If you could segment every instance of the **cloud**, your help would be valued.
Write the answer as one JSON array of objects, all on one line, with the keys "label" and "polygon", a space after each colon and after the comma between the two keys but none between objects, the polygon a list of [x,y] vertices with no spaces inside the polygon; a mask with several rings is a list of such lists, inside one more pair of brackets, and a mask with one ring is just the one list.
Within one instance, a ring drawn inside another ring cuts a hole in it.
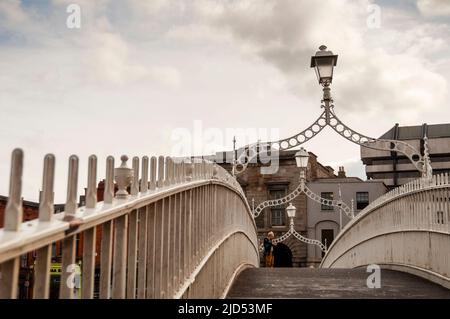
[{"label": "cloud", "polygon": [[154,0],[150,1],[134,0],[128,0],[128,4],[132,10],[136,13],[142,13],[143,15],[150,16],[158,14],[163,10],[170,6],[173,2],[166,0]]},{"label": "cloud", "polygon": [[440,38],[431,36],[411,39],[403,52],[392,52],[388,46],[381,47],[365,38],[368,33],[377,31],[378,39],[384,32],[392,37],[388,44],[393,45],[403,41],[403,34],[391,32],[388,25],[376,31],[368,29],[366,22],[368,16],[367,9],[371,1],[324,0],[319,6],[315,1],[299,0],[273,1],[257,1],[247,0],[223,2],[214,5],[201,1],[197,1],[198,11],[204,14],[208,22],[219,29],[228,31],[240,45],[244,52],[251,52],[266,62],[275,66],[289,79],[291,92],[302,98],[309,96],[312,88],[317,87],[312,71],[308,70],[310,57],[322,43],[340,55],[336,71],[333,92],[337,106],[342,110],[354,113],[376,113],[384,112],[398,115],[407,114],[409,120],[416,119],[423,110],[435,108],[446,100],[448,92],[446,77],[429,68],[427,61],[418,56],[430,50],[439,51],[446,42]]},{"label": "cloud", "polygon": [[420,13],[427,17],[436,17],[443,16],[441,17],[450,16],[450,2],[447,0],[417,0],[417,6]]},{"label": "cloud", "polygon": [[4,1],[0,2],[0,13],[1,21],[3,21],[2,26],[8,25],[15,26],[28,20],[28,16],[26,12],[22,9],[20,0],[12,0],[8,1]]}]

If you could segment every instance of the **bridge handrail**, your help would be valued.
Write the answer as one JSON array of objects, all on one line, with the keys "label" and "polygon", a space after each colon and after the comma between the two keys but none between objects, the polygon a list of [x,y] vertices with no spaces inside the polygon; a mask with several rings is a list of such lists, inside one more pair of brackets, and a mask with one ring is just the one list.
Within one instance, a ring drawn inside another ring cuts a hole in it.
[{"label": "bridge handrail", "polygon": [[[112,220],[155,202],[163,198],[182,191],[209,184],[215,184],[222,185],[240,193],[232,184],[220,179],[214,180],[201,180],[193,181],[178,185],[164,186],[158,189],[132,196],[127,200],[115,199],[110,205],[103,202],[98,202],[95,209],[89,209],[84,206],[78,207],[76,215],[76,221],[72,222],[64,221],[65,211],[54,214],[51,222],[43,222],[38,219],[23,222],[19,233],[0,229],[0,263],[23,254],[21,247],[41,247],[52,242],[65,238],[68,234],[73,235]],[[253,223],[255,230],[257,226]],[[26,250],[33,250],[32,248]]]},{"label": "bridge handrail", "polygon": [[333,241],[329,248],[330,250],[333,246],[333,244],[337,242],[339,238],[343,236],[351,227],[373,211],[393,201],[416,192],[417,192],[450,186],[450,179],[448,173],[442,173],[444,174],[435,175],[430,179],[422,177],[402,185],[379,197],[372,202],[362,210],[351,220],[346,224]]},{"label": "bridge handrail", "polygon": [[450,263],[447,255],[450,250],[450,186],[448,174],[434,175],[431,179],[422,178],[404,185],[382,196],[367,207],[351,221],[346,226],[336,237],[323,258],[320,267],[331,268],[351,268],[377,264],[383,267],[412,273],[437,283],[450,289]]},{"label": "bridge handrail", "polygon": [[[199,159],[151,158],[149,171],[149,157],[142,157],[142,177],[139,181],[139,158],[133,158],[133,169],[127,169],[126,157],[122,157],[122,165],[114,170],[114,159],[108,156],[104,195],[105,201],[96,201],[96,156],[91,156],[89,160],[88,185],[86,196],[86,206],[77,207],[75,202],[78,174],[78,158],[72,155],[69,161],[68,195],[65,212],[53,214],[53,191],[54,155],[47,155],[44,162],[43,186],[38,219],[22,222],[21,181],[22,177],[23,155],[22,150],[15,150],[12,157],[10,194],[5,214],[5,227],[0,230],[0,298],[15,298],[17,294],[19,262],[20,256],[35,251],[37,256],[35,264],[36,284],[33,298],[49,298],[49,286],[51,248],[54,243],[62,242],[62,265],[60,298],[74,298],[74,287],[65,287],[69,275],[65,273],[66,266],[75,265],[75,241],[78,234],[83,236],[82,298],[92,298],[94,291],[94,272],[96,260],[96,238],[98,227],[102,228],[100,266],[100,298],[138,298],[223,297],[240,268],[252,266],[257,267],[259,262],[255,222],[241,186],[225,169],[211,162]],[[224,253],[237,245],[239,247],[222,272],[214,291],[205,290],[203,281],[210,280],[202,274],[214,268]],[[128,191],[126,181],[132,179],[128,189],[131,194],[123,195]],[[114,197],[114,181],[118,189]]]}]

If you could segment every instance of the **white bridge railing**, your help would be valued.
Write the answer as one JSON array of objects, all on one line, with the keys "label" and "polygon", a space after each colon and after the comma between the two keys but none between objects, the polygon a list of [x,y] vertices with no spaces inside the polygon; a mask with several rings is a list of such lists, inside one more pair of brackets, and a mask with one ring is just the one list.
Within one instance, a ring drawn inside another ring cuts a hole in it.
[{"label": "white bridge railing", "polygon": [[435,175],[432,179],[422,178],[397,188],[374,201],[352,220],[346,226],[336,238],[328,250],[321,263],[322,268],[351,268],[373,264],[377,264],[383,267],[412,273],[450,288],[450,186],[448,174]]},{"label": "white bridge railing", "polygon": [[[250,209],[240,186],[223,168],[205,161],[176,161],[170,157],[132,158],[132,169],[127,168],[127,156],[122,156],[122,165],[114,170],[114,157],[108,157],[107,162],[104,201],[97,203],[97,159],[93,155],[89,159],[86,206],[77,208],[78,159],[75,155],[70,158],[67,197],[64,213],[53,214],[54,155],[47,155],[44,161],[43,185],[38,219],[23,223],[21,193],[23,153],[19,148],[13,152],[12,160],[9,201],[5,213],[5,227],[0,230],[0,298],[17,298],[20,256],[35,251],[33,298],[49,298],[52,245],[57,242],[62,247],[59,298],[73,298],[79,293],[80,298],[93,298],[95,291],[95,271],[99,268],[98,298],[216,298],[225,296],[235,276],[245,267],[258,267],[259,259],[255,224]],[[74,267],[81,264],[81,293],[74,284]],[[77,243],[81,236],[82,244],[81,262],[77,259]]]}]

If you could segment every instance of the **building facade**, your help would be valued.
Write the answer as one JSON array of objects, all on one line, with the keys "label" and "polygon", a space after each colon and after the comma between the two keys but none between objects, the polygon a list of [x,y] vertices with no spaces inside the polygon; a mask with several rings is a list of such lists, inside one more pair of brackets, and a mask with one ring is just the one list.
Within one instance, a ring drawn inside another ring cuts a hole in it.
[{"label": "building facade", "polygon": [[[341,199],[344,203],[353,208],[356,215],[370,203],[387,192],[387,186],[381,181],[364,181],[355,177],[346,177],[343,169],[341,167],[337,178],[319,178],[308,183],[307,186],[315,193],[324,198],[337,200]],[[307,201],[307,237],[321,241],[328,248],[334,239],[340,231],[350,220],[348,216],[335,207],[326,205],[322,205],[308,198]],[[308,266],[318,266],[324,254],[317,245],[308,245],[307,258],[307,262]]]},{"label": "building facade", "polygon": [[[450,172],[450,124],[443,124],[429,125],[425,124],[417,126],[400,126],[397,124],[379,138],[404,141],[413,146],[423,155],[424,153],[424,137],[428,137],[428,145],[433,173],[438,174]],[[391,189],[409,182],[420,177],[420,174],[407,157],[398,152],[382,151],[361,147],[361,159],[365,167],[367,179],[382,181]]]}]

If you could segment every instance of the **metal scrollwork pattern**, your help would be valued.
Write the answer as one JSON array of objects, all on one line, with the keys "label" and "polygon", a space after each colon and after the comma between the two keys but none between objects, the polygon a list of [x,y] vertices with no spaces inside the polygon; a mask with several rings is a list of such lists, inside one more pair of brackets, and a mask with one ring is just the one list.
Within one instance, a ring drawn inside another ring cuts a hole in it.
[{"label": "metal scrollwork pattern", "polygon": [[276,141],[271,142],[257,143],[249,145],[238,150],[239,156],[236,161],[235,173],[238,174],[244,172],[250,162],[260,153],[259,149],[264,148],[264,152],[270,151],[274,151],[287,150],[293,148],[302,144],[311,139],[319,133],[320,133],[325,126],[327,126],[327,121],[326,112],[324,111],[318,119],[311,125],[308,128],[297,134],[288,138]]},{"label": "metal scrollwork pattern", "polygon": [[257,218],[265,208],[270,207],[286,204],[290,202],[299,195],[303,193],[311,199],[319,203],[324,205],[336,207],[340,209],[351,219],[355,216],[351,208],[341,200],[331,200],[323,198],[313,192],[304,184],[300,183],[294,191],[282,198],[278,199],[274,199],[265,201],[261,203],[254,209],[253,214],[254,218]]},{"label": "metal scrollwork pattern", "polygon": [[342,210],[350,219],[354,218],[354,214],[351,208],[341,200],[332,200],[323,198],[313,192],[305,185],[304,188],[303,192],[311,199],[323,205],[331,206],[336,207]]},{"label": "metal scrollwork pattern", "polygon": [[267,207],[271,207],[280,205],[285,204],[291,201],[300,194],[302,193],[302,186],[300,183],[295,190],[283,198],[277,199],[268,200],[261,203],[254,209],[253,214],[254,218],[257,218],[263,210]]},{"label": "metal scrollwork pattern", "polygon": [[318,240],[307,238],[303,236],[294,230],[292,234],[294,236],[299,240],[308,244],[313,244],[319,246],[322,251],[325,252],[327,251],[327,248]]},{"label": "metal scrollwork pattern", "polygon": [[281,236],[272,240],[272,243],[276,244],[285,240],[291,236],[292,235],[291,228],[290,230]]},{"label": "metal scrollwork pattern", "polygon": [[293,148],[302,144],[311,139],[323,130],[323,128],[328,125],[340,135],[352,142],[361,146],[378,150],[393,151],[401,153],[408,157],[417,170],[421,172],[423,177],[428,177],[432,176],[432,171],[431,167],[424,157],[411,145],[404,141],[385,139],[376,139],[359,133],[353,130],[342,122],[336,115],[333,109],[334,105],[330,104],[331,100],[321,107],[326,109],[315,122],[302,132],[288,138],[273,142],[255,143],[242,148],[238,150],[239,155],[234,164],[236,174],[242,173],[247,167],[250,162],[263,152],[286,150]]},{"label": "metal scrollwork pattern", "polygon": [[[287,232],[281,236],[272,240],[272,243],[276,244],[284,241],[290,237],[290,236],[294,236],[297,239],[307,244],[313,244],[319,246],[320,249],[324,252],[326,252],[327,248],[320,241],[313,239],[307,238],[303,236],[294,229],[291,227],[288,232]],[[260,251],[264,251],[264,247],[262,243],[260,246]]]},{"label": "metal scrollwork pattern", "polygon": [[355,131],[350,128],[341,121],[331,109],[329,114],[330,114],[329,124],[337,133],[353,143],[366,147],[379,150],[394,151],[402,153],[408,157],[412,163],[419,171],[424,172],[424,160],[420,153],[411,145],[403,141],[384,139],[377,139],[366,136]]}]

